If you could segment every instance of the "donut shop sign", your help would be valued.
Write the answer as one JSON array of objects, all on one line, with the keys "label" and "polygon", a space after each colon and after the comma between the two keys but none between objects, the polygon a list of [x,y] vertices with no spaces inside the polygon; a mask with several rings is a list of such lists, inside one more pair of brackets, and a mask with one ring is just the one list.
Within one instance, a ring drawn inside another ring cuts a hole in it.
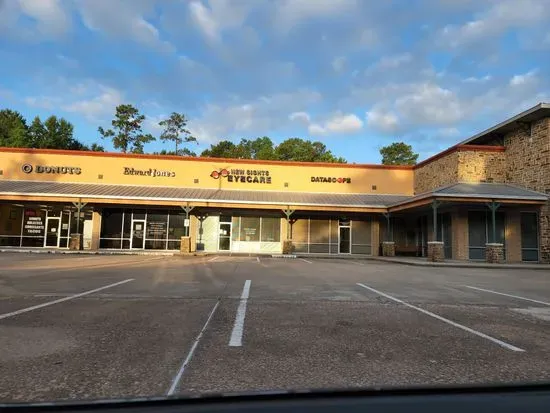
[{"label": "donut shop sign", "polygon": [[219,170],[215,170],[211,172],[210,176],[215,179],[225,179],[229,182],[241,183],[260,184],[271,184],[271,178],[269,170],[243,169],[228,169],[224,168]]}]

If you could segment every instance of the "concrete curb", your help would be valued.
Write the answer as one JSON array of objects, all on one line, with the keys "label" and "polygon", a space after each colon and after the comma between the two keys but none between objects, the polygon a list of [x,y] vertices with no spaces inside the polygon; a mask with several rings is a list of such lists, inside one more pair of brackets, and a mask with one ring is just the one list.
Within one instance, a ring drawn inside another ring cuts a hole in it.
[{"label": "concrete curb", "polygon": [[381,262],[385,262],[395,264],[414,266],[431,267],[461,268],[471,268],[494,269],[512,270],[523,269],[545,271],[550,271],[550,265],[542,264],[501,264],[479,263],[474,263],[466,262],[462,263],[456,262],[448,263],[450,262],[439,262],[417,261],[419,262],[411,261],[402,261],[400,260],[371,257],[365,259]]},{"label": "concrete curb", "polygon": [[19,253],[42,254],[79,255],[126,255],[149,256],[169,256],[180,255],[176,252],[143,251],[144,252],[132,251],[90,251],[82,250],[84,251],[72,250],[40,250],[28,249],[30,250],[22,249],[0,249],[0,253]]}]

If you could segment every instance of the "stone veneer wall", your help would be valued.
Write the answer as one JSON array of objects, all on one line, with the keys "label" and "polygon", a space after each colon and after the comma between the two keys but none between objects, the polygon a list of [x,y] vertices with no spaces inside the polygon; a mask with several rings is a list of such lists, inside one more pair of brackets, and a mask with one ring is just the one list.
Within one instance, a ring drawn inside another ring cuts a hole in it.
[{"label": "stone veneer wall", "polygon": [[[504,139],[504,144],[506,148],[506,182],[519,185],[536,191],[550,193],[550,118],[545,118],[531,124],[531,127],[520,128],[506,135]],[[550,206],[548,202],[540,209],[540,238],[541,258],[542,262],[550,262]]]},{"label": "stone veneer wall", "polygon": [[426,192],[438,187],[458,182],[458,165],[459,159],[458,152],[454,151],[447,155],[419,167],[414,172],[414,193],[417,194]]},{"label": "stone veneer wall", "polygon": [[479,148],[469,150],[466,147],[462,149],[459,148],[452,152],[440,158],[419,167],[415,169],[414,184],[415,194],[423,193],[442,186],[460,182],[479,182],[484,181],[501,182],[505,182],[506,176],[506,168],[505,153],[492,150],[485,151]]},{"label": "stone veneer wall", "polygon": [[506,165],[505,152],[487,152],[475,150],[476,151],[458,151],[458,182],[481,182],[483,181],[503,183],[506,179]]}]

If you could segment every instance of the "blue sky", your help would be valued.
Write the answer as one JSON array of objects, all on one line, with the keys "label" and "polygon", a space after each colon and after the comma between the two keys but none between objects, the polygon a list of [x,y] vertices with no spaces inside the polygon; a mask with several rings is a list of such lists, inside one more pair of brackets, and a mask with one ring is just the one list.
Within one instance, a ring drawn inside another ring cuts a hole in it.
[{"label": "blue sky", "polygon": [[[75,125],[75,137],[86,143],[99,142],[111,150],[111,144],[98,138],[97,126],[109,127],[116,104],[133,103],[147,116],[146,131],[159,135],[158,121],[173,111],[184,112],[190,119],[189,127],[199,140],[199,151],[222,139],[237,140],[267,135],[277,143],[291,136],[323,141],[335,154],[357,163],[379,163],[379,148],[399,139],[411,144],[423,159],[541,101],[550,102],[550,8],[545,0],[443,0],[401,1],[333,0],[125,0],[0,0],[0,106],[19,110],[28,118],[53,114],[67,118]],[[165,148],[161,142],[146,145],[146,152]]]}]

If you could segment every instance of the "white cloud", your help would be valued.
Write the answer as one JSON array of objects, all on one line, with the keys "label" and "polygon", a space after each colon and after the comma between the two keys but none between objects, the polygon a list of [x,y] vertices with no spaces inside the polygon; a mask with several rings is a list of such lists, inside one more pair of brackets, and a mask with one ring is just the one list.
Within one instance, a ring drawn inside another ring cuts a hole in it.
[{"label": "white cloud", "polygon": [[169,42],[161,39],[159,31],[153,24],[146,20],[147,15],[152,15],[154,12],[154,4],[151,2],[138,2],[134,1],[128,2],[114,2],[110,0],[95,0],[91,1],[83,0],[77,0],[76,5],[84,24],[88,29],[106,34],[113,37],[119,37],[129,39],[138,43],[166,52],[172,52],[176,48]]},{"label": "white cloud", "polygon": [[[258,136],[290,128],[292,123],[306,118],[306,112],[300,112],[301,109],[319,103],[322,98],[318,92],[304,89],[289,93],[277,93],[272,95],[262,96],[252,100],[243,102],[238,99],[226,104],[209,104],[203,107],[199,115],[193,117],[189,124],[189,128],[194,135],[198,137],[201,143],[212,143],[232,137]],[[289,111],[296,114],[291,120],[289,115]]]},{"label": "white cloud", "polygon": [[62,54],[57,54],[56,56],[59,61],[66,67],[71,69],[75,69],[79,67],[79,64],[77,60]]},{"label": "white cloud", "polygon": [[492,78],[492,76],[488,75],[486,75],[482,77],[469,77],[462,80],[463,82],[468,83],[484,83],[490,81]]},{"label": "white cloud", "polygon": [[346,63],[347,62],[346,57],[342,56],[340,56],[334,58],[331,63],[332,67],[335,72],[341,72],[345,69]]},{"label": "white cloud", "polygon": [[29,17],[35,20],[38,32],[42,34],[56,36],[66,33],[71,28],[71,21],[70,16],[64,8],[59,0],[18,0],[19,5],[22,12]]},{"label": "white cloud", "polygon": [[411,53],[400,53],[402,54],[391,55],[382,57],[380,60],[371,65],[365,70],[365,74],[382,73],[388,70],[397,69],[403,65],[412,61],[413,57]]},{"label": "white cloud", "polygon": [[464,110],[456,94],[450,90],[431,83],[420,84],[414,85],[411,92],[396,99],[395,106],[398,112],[414,123],[443,124],[451,124],[460,121],[464,116]]},{"label": "white cloud", "polygon": [[94,90],[89,90],[89,93],[94,95],[86,99],[82,99],[66,103],[60,106],[62,110],[79,114],[90,120],[97,120],[106,115],[113,114],[117,105],[121,104],[123,101],[122,93],[117,89],[99,84],[91,84],[87,87]]},{"label": "white cloud", "polygon": [[297,121],[302,123],[309,124],[311,120],[310,115],[306,112],[301,111],[299,112],[294,112],[289,115],[289,120],[293,121]]},{"label": "white cloud", "polygon": [[399,120],[396,114],[390,111],[387,111],[376,107],[366,113],[367,125],[375,129],[383,132],[390,133],[396,132],[399,128]]},{"label": "white cloud", "polygon": [[342,134],[348,134],[355,133],[362,129],[363,125],[363,121],[354,114],[344,114],[340,112],[336,112],[322,124],[312,123],[308,126],[308,131],[310,135],[319,135]]},{"label": "white cloud", "polygon": [[370,28],[368,29],[364,29],[360,32],[359,39],[359,44],[364,47],[370,47],[368,48],[375,46],[379,43],[379,38],[377,33],[374,29]]},{"label": "white cloud", "polygon": [[464,45],[473,44],[481,40],[499,35],[512,28],[525,27],[538,23],[546,21],[550,13],[550,8],[544,1],[532,0],[500,0],[492,3],[491,7],[483,13],[479,14],[476,18],[461,25],[448,25],[443,28],[440,33],[440,38],[445,45],[452,47],[459,47]]},{"label": "white cloud", "polygon": [[221,39],[221,35],[224,30],[239,28],[244,24],[249,14],[257,4],[254,0],[248,0],[237,2],[230,0],[196,0],[189,2],[188,6],[191,17],[196,26],[197,26],[209,41],[218,43]]},{"label": "white cloud", "polygon": [[50,110],[54,109],[59,103],[59,99],[53,97],[43,96],[30,96],[23,99],[25,104],[31,107]]},{"label": "white cloud", "polygon": [[460,131],[456,128],[454,127],[450,127],[448,128],[442,128],[437,131],[436,134],[442,137],[449,138],[454,138],[460,135]]},{"label": "white cloud", "polygon": [[536,77],[537,71],[538,70],[534,69],[524,74],[514,75],[510,80],[510,85],[513,86],[523,86],[527,84],[528,83],[532,83],[536,81]]},{"label": "white cloud", "polygon": [[277,8],[277,27],[284,32],[288,31],[304,20],[319,18],[333,18],[338,15],[348,12],[357,6],[357,0],[281,0],[276,2]]}]

